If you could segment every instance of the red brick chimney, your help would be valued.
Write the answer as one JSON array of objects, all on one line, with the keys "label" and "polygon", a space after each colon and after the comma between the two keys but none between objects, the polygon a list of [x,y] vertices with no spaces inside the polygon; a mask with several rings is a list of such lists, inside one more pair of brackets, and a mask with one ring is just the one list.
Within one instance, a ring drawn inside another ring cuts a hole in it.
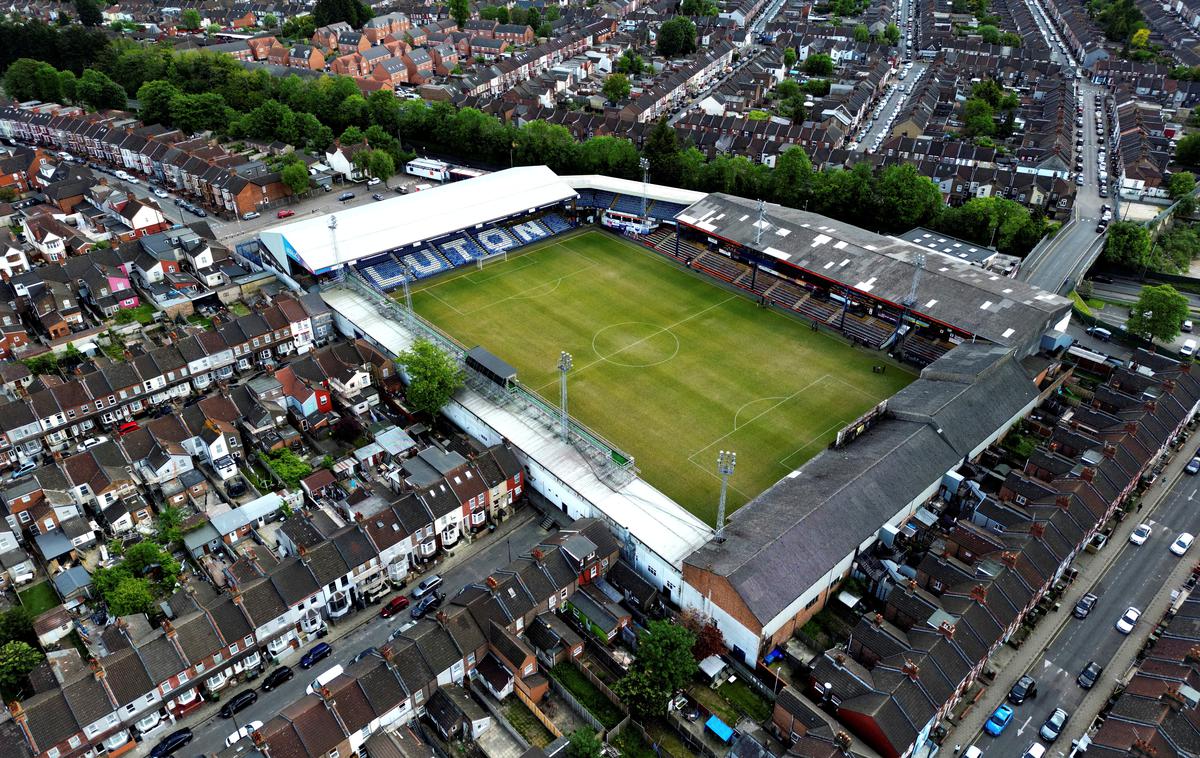
[{"label": "red brick chimney", "polygon": [[918,681],[919,677],[919,668],[916,663],[909,659],[905,659],[905,662],[902,667],[902,672],[913,681]]},{"label": "red brick chimney", "polygon": [[1152,399],[1146,401],[1143,406],[1145,411],[1152,414],[1156,412],[1157,406],[1156,400]]},{"label": "red brick chimney", "polygon": [[1115,458],[1117,448],[1116,445],[1106,441],[1104,444],[1102,453],[1104,457],[1111,460]]},{"label": "red brick chimney", "polygon": [[1005,551],[1001,553],[1000,558],[1001,562],[1010,569],[1015,569],[1018,561],[1018,554],[1013,551]]},{"label": "red brick chimney", "polygon": [[876,613],[873,617],[874,624],[878,627],[882,626],[884,620],[884,616],[880,613]]},{"label": "red brick chimney", "polygon": [[853,744],[852,738],[846,731],[838,731],[835,736],[834,741],[837,747],[844,752],[849,752],[849,751]]},{"label": "red brick chimney", "polygon": [[1194,645],[1186,652],[1184,660],[1185,662],[1195,664],[1200,663],[1200,645]]},{"label": "red brick chimney", "polygon": [[1045,522],[1038,521],[1033,523],[1031,526],[1030,531],[1031,536],[1036,539],[1041,539],[1045,533]]},{"label": "red brick chimney", "polygon": [[943,620],[939,626],[938,631],[942,636],[948,640],[952,640],[954,638],[956,627]]},{"label": "red brick chimney", "polygon": [[987,587],[981,584],[976,584],[971,589],[970,595],[972,600],[982,605],[986,605],[988,591]]},{"label": "red brick chimney", "polygon": [[486,580],[486,585],[490,590],[495,591],[499,584],[498,580],[493,576],[489,575]]},{"label": "red brick chimney", "polygon": [[1083,468],[1080,475],[1081,479],[1087,482],[1092,482],[1094,479],[1096,470],[1093,466],[1088,466]]},{"label": "red brick chimney", "polygon": [[1156,758],[1157,754],[1157,750],[1147,740],[1137,739],[1130,747],[1130,755],[1139,758]]},{"label": "red brick chimney", "polygon": [[1181,694],[1178,685],[1172,685],[1165,690],[1159,698],[1166,703],[1173,712],[1178,712],[1187,706],[1187,701]]},{"label": "red brick chimney", "polygon": [[1131,434],[1135,434],[1138,432],[1139,426],[1137,421],[1128,421],[1124,426],[1125,431]]},{"label": "red brick chimney", "polygon": [[1064,510],[1069,510],[1070,504],[1070,495],[1061,494],[1056,496],[1055,505]]}]

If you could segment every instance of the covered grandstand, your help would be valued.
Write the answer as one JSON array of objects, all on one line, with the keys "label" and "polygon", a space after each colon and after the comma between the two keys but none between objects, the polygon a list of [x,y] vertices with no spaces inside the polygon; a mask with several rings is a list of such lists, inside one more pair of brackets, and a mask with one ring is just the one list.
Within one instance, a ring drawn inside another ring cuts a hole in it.
[{"label": "covered grandstand", "polygon": [[641,216],[643,195],[646,200],[646,217],[661,222],[671,222],[680,211],[704,198],[705,193],[665,186],[600,175],[575,175],[563,177],[564,181],[577,192],[576,206],[580,209],[594,209],[601,212],[609,211],[614,213],[637,217]]},{"label": "covered grandstand", "polygon": [[[404,264],[411,265],[417,278],[431,275],[487,254],[501,253],[556,232],[544,222],[504,225],[500,222],[520,219],[576,199],[576,190],[543,165],[514,168],[330,214],[303,218],[272,227],[260,233],[260,243],[279,266],[287,270],[290,263],[312,274],[327,274],[347,265],[375,259],[367,268],[378,275],[378,280],[367,274],[380,288],[389,289],[402,282]],[[561,219],[552,222],[560,232],[567,226]]]}]

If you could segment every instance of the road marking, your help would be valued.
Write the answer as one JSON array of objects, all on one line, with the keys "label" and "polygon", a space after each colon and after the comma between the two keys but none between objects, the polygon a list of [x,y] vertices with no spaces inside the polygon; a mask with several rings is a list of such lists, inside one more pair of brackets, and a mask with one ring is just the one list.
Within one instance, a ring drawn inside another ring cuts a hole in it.
[{"label": "road marking", "polygon": [[1189,501],[1191,501],[1197,493],[1198,489],[1194,489],[1189,495],[1187,499]]},{"label": "road marking", "polygon": [[1016,733],[1019,737],[1023,733],[1028,726],[1032,719],[1032,716],[1029,716],[1017,731]]}]

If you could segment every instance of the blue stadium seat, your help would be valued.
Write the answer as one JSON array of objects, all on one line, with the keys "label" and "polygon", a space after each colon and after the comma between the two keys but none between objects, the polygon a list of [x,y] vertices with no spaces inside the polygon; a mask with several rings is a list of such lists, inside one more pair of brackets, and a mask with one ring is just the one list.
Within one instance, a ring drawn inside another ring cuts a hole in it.
[{"label": "blue stadium seat", "polygon": [[614,193],[603,191],[594,191],[593,207],[600,208],[609,208],[617,197]]},{"label": "blue stadium seat", "polygon": [[389,291],[401,285],[404,279],[403,267],[389,255],[374,257],[357,265],[359,270],[372,284],[383,290]]},{"label": "blue stadium seat", "polygon": [[551,235],[550,230],[536,220],[530,220],[518,224],[514,224],[508,227],[512,234],[515,235],[522,244],[528,244],[547,237]]},{"label": "blue stadium seat", "polygon": [[465,265],[478,258],[485,257],[486,253],[468,236],[460,233],[440,242],[437,246],[442,254],[453,267]]},{"label": "blue stadium seat", "polygon": [[648,213],[652,216],[661,219],[672,219],[685,209],[688,206],[681,204],[662,201],[655,201],[653,206]]},{"label": "blue stadium seat", "polygon": [[541,221],[549,229],[552,234],[562,233],[571,229],[572,227],[568,221],[556,213],[548,213],[542,217]]},{"label": "blue stadium seat", "polygon": [[623,195],[618,195],[611,206],[611,210],[636,215],[640,215],[642,210],[642,198],[638,197]]},{"label": "blue stadium seat", "polygon": [[416,279],[425,278],[449,269],[453,267],[433,249],[427,246],[406,254],[400,259],[411,266]]},{"label": "blue stadium seat", "polygon": [[577,207],[595,207],[595,195],[593,191],[589,189],[581,189],[577,191],[579,196],[576,202]]},{"label": "blue stadium seat", "polygon": [[491,254],[498,254],[517,247],[521,245],[515,237],[505,229],[497,226],[479,231],[474,234],[477,241]]}]

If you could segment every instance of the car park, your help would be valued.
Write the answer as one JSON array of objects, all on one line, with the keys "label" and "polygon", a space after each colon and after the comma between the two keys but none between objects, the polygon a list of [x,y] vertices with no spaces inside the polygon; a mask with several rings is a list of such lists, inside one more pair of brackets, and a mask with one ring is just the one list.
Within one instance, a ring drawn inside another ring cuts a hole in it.
[{"label": "car park", "polygon": [[1098,596],[1092,593],[1087,593],[1078,601],[1073,610],[1073,614],[1077,619],[1082,619],[1088,616],[1098,600]]},{"label": "car park", "polygon": [[172,733],[163,738],[150,752],[151,758],[164,758],[190,743],[193,739],[193,735],[190,729],[185,728]]},{"label": "car park", "polygon": [[1138,608],[1130,606],[1118,620],[1115,625],[1117,630],[1123,634],[1127,634],[1131,633],[1140,619],[1141,612]]},{"label": "car park", "polygon": [[1024,675],[1014,684],[1007,696],[1008,701],[1016,705],[1020,705],[1028,699],[1035,699],[1038,693],[1036,680],[1032,677],[1028,675]]},{"label": "car park", "polygon": [[1103,668],[1100,664],[1095,661],[1089,661],[1085,667],[1077,677],[1077,684],[1084,689],[1091,689],[1098,680],[1102,672]]},{"label": "car park", "polygon": [[1173,542],[1170,548],[1170,552],[1178,556],[1182,556],[1186,554],[1194,540],[1194,535],[1186,532],[1180,534],[1178,538]]},{"label": "car park", "polygon": [[324,642],[320,642],[314,646],[302,656],[300,663],[301,669],[309,669],[332,654],[333,650],[331,645]]},{"label": "car park", "polygon": [[1069,712],[1061,708],[1055,708],[1039,730],[1039,736],[1044,740],[1052,743],[1058,738],[1069,719]]},{"label": "car park", "polygon": [[236,694],[223,704],[219,711],[219,717],[227,719],[244,709],[257,702],[258,696],[254,690],[245,690]]},{"label": "car park", "polygon": [[288,666],[281,666],[273,671],[265,677],[262,686],[263,692],[269,692],[288,681],[294,676],[294,672]]},{"label": "car park", "polygon": [[1012,721],[1015,715],[1012,707],[1007,704],[1000,704],[989,718],[985,724],[985,731],[992,736],[1000,736]]},{"label": "car park", "polygon": [[1132,544],[1140,546],[1144,544],[1152,534],[1152,527],[1146,523],[1142,523],[1133,530],[1130,535],[1129,540]]}]

